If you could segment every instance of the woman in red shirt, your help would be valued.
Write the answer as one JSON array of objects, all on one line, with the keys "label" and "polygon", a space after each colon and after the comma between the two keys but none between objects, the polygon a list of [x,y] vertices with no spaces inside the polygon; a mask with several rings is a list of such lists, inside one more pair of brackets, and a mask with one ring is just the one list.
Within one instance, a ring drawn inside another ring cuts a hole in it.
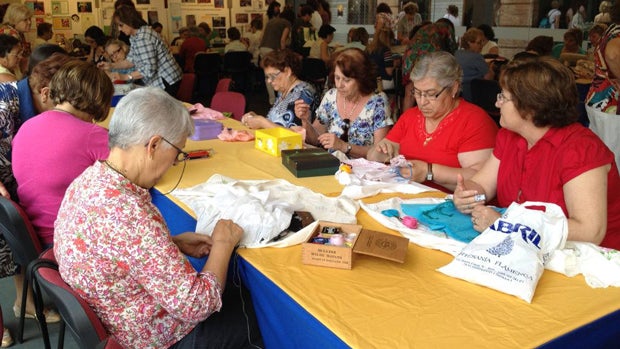
[{"label": "woman in red shirt", "polygon": [[502,92],[498,94],[496,105],[501,109],[500,125],[504,127],[498,132],[496,145],[493,154],[478,173],[465,182],[460,175],[454,195],[454,203],[461,212],[471,214],[475,230],[482,231],[498,218],[499,214],[484,205],[484,201],[476,201],[474,195],[485,194],[487,199],[497,196],[499,206],[506,207],[513,202],[538,201],[554,203],[561,207],[568,219],[568,240],[591,242],[620,250],[620,180],[613,154],[593,132],[577,123],[577,110],[578,96],[572,72],[558,61],[548,57],[540,57],[507,65],[500,78]]}]

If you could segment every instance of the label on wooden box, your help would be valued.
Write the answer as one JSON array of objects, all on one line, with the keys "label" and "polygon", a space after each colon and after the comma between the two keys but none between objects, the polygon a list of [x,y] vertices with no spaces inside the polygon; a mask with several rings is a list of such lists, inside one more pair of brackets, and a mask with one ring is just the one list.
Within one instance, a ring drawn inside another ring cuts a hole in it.
[{"label": "label on wooden box", "polygon": [[377,257],[397,262],[404,263],[408,247],[409,241],[406,237],[399,236],[376,231],[363,229],[360,234],[353,248],[353,252]]}]

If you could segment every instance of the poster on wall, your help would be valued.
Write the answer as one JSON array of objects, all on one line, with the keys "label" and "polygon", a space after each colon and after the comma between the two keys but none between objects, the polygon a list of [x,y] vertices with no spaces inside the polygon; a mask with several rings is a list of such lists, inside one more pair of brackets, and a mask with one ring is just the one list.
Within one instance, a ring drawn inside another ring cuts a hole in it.
[{"label": "poster on wall", "polygon": [[24,4],[32,11],[34,15],[44,15],[45,13],[45,9],[44,2],[30,1],[26,1]]},{"label": "poster on wall", "polygon": [[66,16],[67,17],[54,17],[53,19],[52,26],[53,24],[53,29],[58,30],[71,30],[72,26],[71,25],[71,21],[70,17]]},{"label": "poster on wall", "polygon": [[150,4],[150,0],[136,0],[136,4],[139,5],[148,5]]},{"label": "poster on wall", "polygon": [[252,0],[239,0],[240,4],[240,7],[251,7],[252,5]]},{"label": "poster on wall", "polygon": [[157,22],[159,22],[158,13],[158,12],[154,10],[149,10],[151,11],[147,11],[148,20],[148,24],[151,25]]},{"label": "poster on wall", "polygon": [[77,8],[79,13],[92,13],[92,2],[78,2],[77,4]]},{"label": "poster on wall", "polygon": [[214,0],[214,7],[217,8],[224,8],[224,1],[222,0]]},{"label": "poster on wall", "polygon": [[248,24],[249,22],[249,14],[245,13],[239,13],[235,14],[235,22],[238,24]]},{"label": "poster on wall", "polygon": [[52,15],[65,15],[69,14],[68,3],[67,1],[52,1],[51,6],[52,4]]},{"label": "poster on wall", "polygon": [[186,15],[186,26],[196,26],[196,20],[195,15]]}]

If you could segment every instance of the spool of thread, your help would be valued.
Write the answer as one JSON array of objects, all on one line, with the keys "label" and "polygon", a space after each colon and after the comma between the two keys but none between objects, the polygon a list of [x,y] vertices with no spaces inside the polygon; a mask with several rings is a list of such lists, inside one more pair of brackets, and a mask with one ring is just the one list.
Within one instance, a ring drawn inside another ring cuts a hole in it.
[{"label": "spool of thread", "polygon": [[344,244],[344,236],[341,234],[335,234],[329,238],[329,242],[331,245],[338,246],[343,246]]},{"label": "spool of thread", "polygon": [[405,216],[401,218],[401,220],[402,224],[409,228],[413,229],[417,228],[418,224],[417,219],[414,218],[409,216]]}]

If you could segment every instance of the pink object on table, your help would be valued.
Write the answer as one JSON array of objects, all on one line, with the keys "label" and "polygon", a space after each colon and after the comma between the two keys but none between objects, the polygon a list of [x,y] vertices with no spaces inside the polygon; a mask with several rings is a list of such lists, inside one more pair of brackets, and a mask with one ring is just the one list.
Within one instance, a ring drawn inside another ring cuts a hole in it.
[{"label": "pink object on table", "polygon": [[220,112],[216,110],[209,108],[205,107],[200,103],[198,103],[188,107],[191,115],[194,119],[201,120],[220,120],[225,119],[225,116]]},{"label": "pink object on table", "polygon": [[253,134],[245,130],[235,130],[228,128],[224,128],[218,136],[220,140],[233,142],[234,141],[250,141],[255,139]]}]

